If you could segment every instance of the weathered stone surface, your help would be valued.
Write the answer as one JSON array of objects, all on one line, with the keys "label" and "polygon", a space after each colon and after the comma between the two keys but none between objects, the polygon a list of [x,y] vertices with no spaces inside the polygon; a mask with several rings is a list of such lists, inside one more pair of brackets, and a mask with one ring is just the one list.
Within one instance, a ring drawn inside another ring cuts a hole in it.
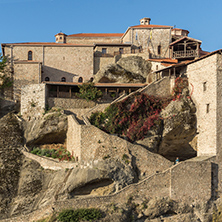
[{"label": "weathered stone surface", "polygon": [[29,122],[25,122],[24,125],[24,135],[26,142],[28,145],[41,144],[60,143],[64,143],[64,142],[66,138],[66,134],[68,125],[67,120],[67,115],[65,115],[63,110],[59,108],[52,108],[48,113],[37,119],[34,119]]},{"label": "weathered stone surface", "polygon": [[135,56],[131,56],[126,58],[122,58],[115,64],[111,64],[105,67],[98,71],[94,78],[94,82],[96,83],[101,82],[122,83],[142,83],[146,81],[146,78],[151,69],[151,63],[145,60],[141,57]]},{"label": "weathered stone surface", "polygon": [[164,127],[162,135],[162,140],[158,150],[158,153],[170,159],[172,159],[178,156],[182,159],[190,158],[196,155],[196,151],[193,149],[189,143],[193,139],[196,134],[196,117],[195,113],[196,109],[192,101],[188,97],[187,99],[188,94],[185,89],[183,93],[181,100],[173,101],[160,113],[163,119],[163,123]]},{"label": "weathered stone surface", "polygon": [[120,59],[117,63],[120,66],[124,69],[132,73],[134,73],[142,76],[146,79],[151,70],[151,63],[148,61],[139,56],[127,56],[129,57],[124,57]]},{"label": "weathered stone surface", "polygon": [[19,149],[22,145],[22,131],[19,123],[17,119],[13,113],[9,113],[0,120],[0,218],[3,218],[9,215],[10,209],[10,205],[13,199],[17,195],[20,173],[21,166],[23,156]]}]

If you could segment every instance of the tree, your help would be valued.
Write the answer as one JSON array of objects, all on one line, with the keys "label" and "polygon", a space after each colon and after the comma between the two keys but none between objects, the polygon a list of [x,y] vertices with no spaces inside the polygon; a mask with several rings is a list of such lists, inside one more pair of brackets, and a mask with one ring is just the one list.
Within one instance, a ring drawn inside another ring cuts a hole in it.
[{"label": "tree", "polygon": [[86,99],[87,101],[92,100],[92,101],[96,101],[100,98],[102,97],[103,93],[94,86],[94,83],[83,83],[83,84],[79,86],[79,92],[80,92],[78,96],[83,99]]},{"label": "tree", "polygon": [[0,53],[0,89],[1,89],[12,86],[12,81],[10,73],[8,69],[6,69],[7,63],[7,59],[4,55],[3,57]]},{"label": "tree", "polygon": [[6,64],[7,58],[5,57],[0,54],[0,72],[2,72],[3,73],[6,66]]}]

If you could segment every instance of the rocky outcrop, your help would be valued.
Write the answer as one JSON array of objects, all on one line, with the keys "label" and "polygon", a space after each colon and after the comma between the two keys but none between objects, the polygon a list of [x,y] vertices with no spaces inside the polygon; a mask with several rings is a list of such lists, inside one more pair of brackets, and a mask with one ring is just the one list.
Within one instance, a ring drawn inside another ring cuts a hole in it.
[{"label": "rocky outcrop", "polygon": [[97,73],[94,78],[94,82],[97,83],[108,83],[106,82],[115,83],[144,83],[146,80],[147,75],[150,73],[151,69],[151,63],[145,60],[141,57],[135,56],[130,56],[126,58],[121,58],[117,63],[108,65],[109,66],[104,67],[100,70]]},{"label": "rocky outcrop", "polygon": [[13,113],[9,113],[0,120],[0,218],[3,218],[10,213],[10,206],[12,202],[14,197],[16,197],[18,190],[18,186],[23,156],[20,150],[22,146],[23,140],[21,127],[16,117]]},{"label": "rocky outcrop", "polygon": [[161,113],[163,120],[163,124],[164,126],[162,136],[162,140],[158,149],[158,153],[170,159],[175,159],[175,157],[179,157],[181,159],[187,159],[196,156],[196,150],[189,144],[196,135],[196,116],[195,114],[196,110],[195,106],[189,97],[188,89],[184,89],[182,96],[180,100],[172,101]]},{"label": "rocky outcrop", "polygon": [[24,135],[26,142],[27,145],[43,144],[58,143],[64,143],[66,138],[66,134],[68,126],[68,123],[67,116],[62,109],[58,108],[52,108],[49,112],[37,119],[33,119],[30,121],[24,122]]}]

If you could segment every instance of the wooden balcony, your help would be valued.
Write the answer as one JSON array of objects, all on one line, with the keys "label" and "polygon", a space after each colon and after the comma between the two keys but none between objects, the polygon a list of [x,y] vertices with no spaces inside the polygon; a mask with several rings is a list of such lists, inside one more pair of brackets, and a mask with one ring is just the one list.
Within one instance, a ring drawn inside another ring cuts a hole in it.
[{"label": "wooden balcony", "polygon": [[196,50],[188,50],[186,51],[174,51],[173,54],[173,58],[187,58],[194,57],[198,57],[198,51]]}]

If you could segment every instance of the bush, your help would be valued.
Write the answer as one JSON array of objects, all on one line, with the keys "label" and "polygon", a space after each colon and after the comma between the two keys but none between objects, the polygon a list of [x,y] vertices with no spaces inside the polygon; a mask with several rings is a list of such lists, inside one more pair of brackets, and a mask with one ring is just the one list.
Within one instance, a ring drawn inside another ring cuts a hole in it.
[{"label": "bush", "polygon": [[122,101],[113,104],[106,108],[105,112],[97,112],[92,114],[90,118],[90,122],[94,125],[108,133],[121,135],[127,137],[129,141],[133,142],[137,140],[144,139],[144,137],[152,127],[160,125],[162,121],[159,116],[161,110],[167,106],[172,99],[171,97],[167,98],[162,98],[151,96],[144,94],[136,94],[129,97]]},{"label": "bush", "polygon": [[74,157],[70,154],[71,153],[64,148],[65,147],[61,147],[57,150],[53,149],[49,150],[51,149],[41,149],[37,147],[38,148],[33,148],[33,151],[32,149],[31,153],[36,155],[41,156],[51,157],[55,159],[56,158],[58,158],[60,160],[64,160],[69,161],[74,160]]},{"label": "bush", "polygon": [[78,91],[81,93],[77,94],[77,96],[83,99],[86,99],[88,101],[96,101],[103,96],[102,92],[95,87],[94,84],[95,83],[83,83],[82,85],[78,86],[80,90]]},{"label": "bush", "polygon": [[79,222],[81,220],[90,221],[98,219],[102,217],[102,215],[99,209],[92,208],[90,209],[85,209],[69,210],[65,210],[61,212],[57,218],[59,221],[64,222]]}]

